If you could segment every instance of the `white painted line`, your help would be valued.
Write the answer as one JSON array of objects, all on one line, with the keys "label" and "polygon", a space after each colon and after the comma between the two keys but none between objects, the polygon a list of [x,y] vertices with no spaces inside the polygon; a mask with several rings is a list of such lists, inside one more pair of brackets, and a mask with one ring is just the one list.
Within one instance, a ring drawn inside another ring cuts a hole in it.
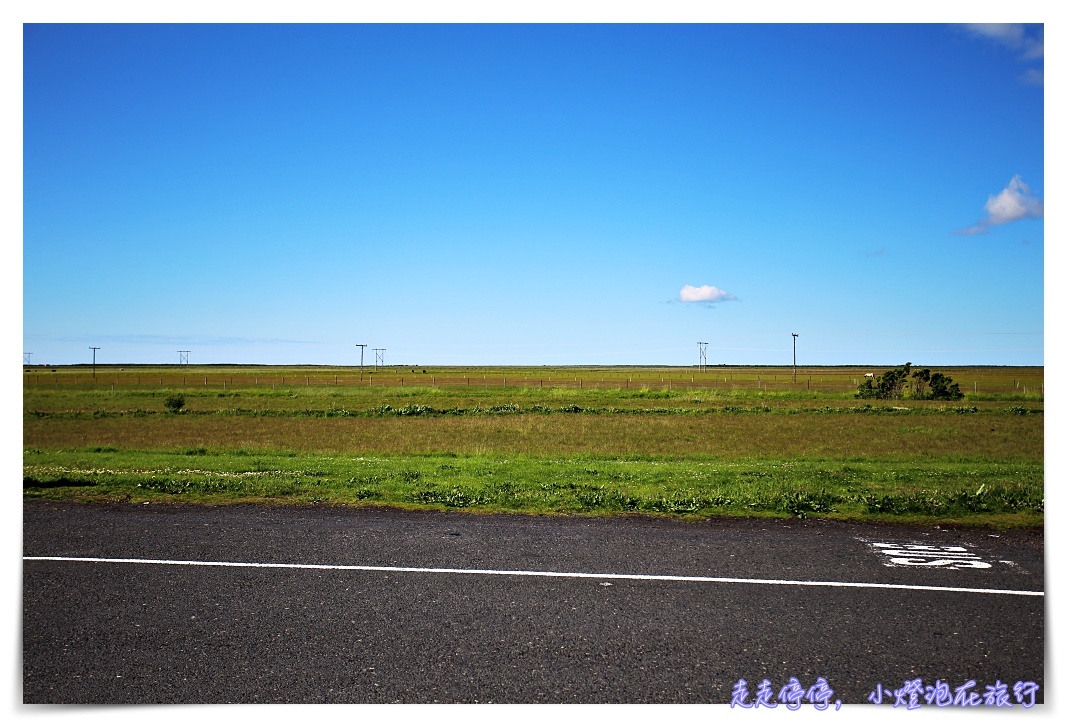
[{"label": "white painted line", "polygon": [[896,589],[926,591],[939,591],[1029,596],[1045,596],[1043,591],[1003,590],[999,589],[851,582],[816,581],[663,575],[621,574],[507,570],[382,566],[223,562],[153,559],[137,559],[49,556],[23,556],[24,561],[59,561],[100,563],[230,567],[318,570],[372,571],[447,574],[550,577],[655,581],[702,582],[725,583]]}]

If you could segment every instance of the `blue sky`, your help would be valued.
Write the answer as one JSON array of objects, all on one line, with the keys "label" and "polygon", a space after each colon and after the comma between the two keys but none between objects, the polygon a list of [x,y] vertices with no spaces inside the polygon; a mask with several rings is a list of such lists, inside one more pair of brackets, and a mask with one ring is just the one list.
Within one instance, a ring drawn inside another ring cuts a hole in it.
[{"label": "blue sky", "polygon": [[790,364],[796,331],[798,364],[1044,364],[1044,38],[1042,26],[878,25],[26,25],[23,36],[23,347],[35,363],[83,363],[99,345],[98,363],[178,363],[178,350],[190,350],[190,363],[358,364],[361,344],[385,349],[386,362],[435,365],[695,364],[703,340],[709,364]]}]

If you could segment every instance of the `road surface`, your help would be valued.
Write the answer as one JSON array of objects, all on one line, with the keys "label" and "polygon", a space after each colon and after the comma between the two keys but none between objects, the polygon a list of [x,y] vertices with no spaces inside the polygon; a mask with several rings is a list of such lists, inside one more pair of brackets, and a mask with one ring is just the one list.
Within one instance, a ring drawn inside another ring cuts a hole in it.
[{"label": "road surface", "polygon": [[922,708],[952,697],[1041,703],[1044,683],[1044,562],[1042,534],[844,524],[825,521],[720,519],[691,523],[655,518],[523,517],[325,507],[171,507],[151,504],[95,505],[27,500],[23,506],[23,698],[26,703],[731,703],[826,703],[891,705],[912,699]]}]

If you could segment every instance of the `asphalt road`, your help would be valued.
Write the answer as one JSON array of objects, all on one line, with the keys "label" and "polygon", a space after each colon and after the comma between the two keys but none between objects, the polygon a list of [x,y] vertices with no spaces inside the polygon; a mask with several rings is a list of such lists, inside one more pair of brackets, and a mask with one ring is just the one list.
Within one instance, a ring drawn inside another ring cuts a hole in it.
[{"label": "asphalt road", "polygon": [[[981,701],[989,684],[1004,683],[1009,704],[1016,682],[1044,685],[1044,595],[1043,535],[856,525],[813,520],[765,521],[727,519],[688,524],[665,519],[490,516],[341,508],[97,506],[27,500],[23,506],[23,698],[25,703],[475,703],[729,703],[741,678],[751,703],[765,678],[775,703],[793,676],[806,692],[825,678],[829,704],[867,704],[873,691],[892,706],[896,689],[946,685],[950,698],[969,679]],[[916,704],[933,709],[919,692]]]}]

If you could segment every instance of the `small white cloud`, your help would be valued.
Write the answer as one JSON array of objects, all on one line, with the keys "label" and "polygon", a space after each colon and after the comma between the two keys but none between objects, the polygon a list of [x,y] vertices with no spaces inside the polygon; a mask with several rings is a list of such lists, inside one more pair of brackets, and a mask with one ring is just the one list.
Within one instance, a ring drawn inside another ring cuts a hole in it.
[{"label": "small white cloud", "polygon": [[718,302],[732,300],[737,300],[736,296],[727,292],[710,285],[694,286],[686,284],[681,288],[679,295],[679,301],[688,303],[691,302]]},{"label": "small white cloud", "polygon": [[984,208],[987,214],[986,219],[960,232],[967,235],[984,233],[991,227],[1023,219],[1043,217],[1043,202],[1032,195],[1029,188],[1019,175],[1015,175],[1005,189],[995,195],[990,195]]},{"label": "small white cloud", "polygon": [[989,224],[996,225],[1029,217],[1041,217],[1043,213],[1042,201],[1030,195],[1030,189],[1021,179],[1019,175],[1015,175],[1005,189],[995,196],[990,196],[984,209],[989,213]]}]

